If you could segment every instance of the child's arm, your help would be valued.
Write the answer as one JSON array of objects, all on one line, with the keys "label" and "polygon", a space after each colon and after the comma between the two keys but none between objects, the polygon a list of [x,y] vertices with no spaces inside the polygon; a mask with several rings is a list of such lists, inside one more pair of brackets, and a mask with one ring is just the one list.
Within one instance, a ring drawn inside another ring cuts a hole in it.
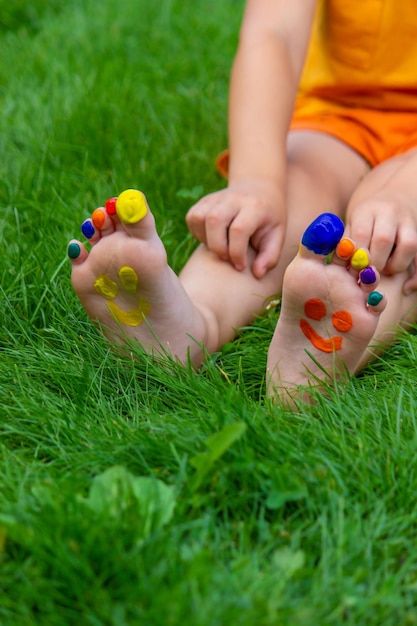
[{"label": "child's arm", "polygon": [[233,67],[231,79],[229,113],[229,142],[231,155],[228,188],[205,197],[189,210],[186,221],[193,235],[221,257],[230,260],[237,269],[245,268],[249,242],[256,249],[257,255],[252,267],[253,274],[260,278],[277,263],[285,232],[286,220],[285,196],[286,192],[286,139],[300,77],[308,44],[316,0],[248,0],[242,25],[239,45]]}]

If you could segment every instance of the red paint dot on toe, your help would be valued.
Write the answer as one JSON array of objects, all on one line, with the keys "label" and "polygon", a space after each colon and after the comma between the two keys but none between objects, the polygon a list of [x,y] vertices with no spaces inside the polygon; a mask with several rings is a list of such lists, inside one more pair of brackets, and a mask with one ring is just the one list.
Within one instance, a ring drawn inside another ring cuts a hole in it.
[{"label": "red paint dot on toe", "polygon": [[115,215],[116,213],[116,205],[117,197],[113,197],[109,199],[108,199],[105,204],[106,211],[108,215]]},{"label": "red paint dot on toe", "polygon": [[335,312],[332,317],[332,323],[335,329],[341,332],[348,332],[352,328],[353,324],[352,318],[349,312],[344,310],[340,310]]},{"label": "red paint dot on toe", "polygon": [[321,299],[315,298],[316,299],[311,299],[305,302],[304,309],[306,316],[314,320],[318,321],[325,317],[326,313],[326,309],[325,305]]}]

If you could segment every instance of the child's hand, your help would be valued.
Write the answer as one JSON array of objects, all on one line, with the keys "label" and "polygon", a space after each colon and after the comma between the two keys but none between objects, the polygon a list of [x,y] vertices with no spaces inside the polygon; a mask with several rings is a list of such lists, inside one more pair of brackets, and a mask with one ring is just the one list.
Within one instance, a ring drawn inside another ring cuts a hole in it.
[{"label": "child's hand", "polygon": [[255,277],[262,278],[268,270],[275,266],[278,261],[285,233],[285,223],[284,200],[277,186],[265,181],[259,182],[250,182],[233,183],[227,188],[204,197],[189,210],[186,218],[187,224],[193,236],[224,260],[230,261],[237,270],[243,270],[247,264],[247,256],[249,244],[253,247],[257,253],[251,269]]},{"label": "child's hand", "polygon": [[358,245],[369,249],[373,263],[379,272],[390,275],[403,272],[409,269],[417,254],[417,211],[412,205],[411,198],[404,194],[390,190],[389,196],[385,191],[368,199],[349,209],[346,221],[346,235],[353,238]]}]

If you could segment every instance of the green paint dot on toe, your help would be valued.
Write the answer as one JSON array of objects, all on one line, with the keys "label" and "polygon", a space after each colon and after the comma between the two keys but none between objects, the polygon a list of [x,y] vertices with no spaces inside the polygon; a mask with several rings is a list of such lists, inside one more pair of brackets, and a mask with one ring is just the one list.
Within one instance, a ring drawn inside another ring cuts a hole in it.
[{"label": "green paint dot on toe", "polygon": [[79,257],[81,253],[81,249],[78,243],[70,243],[67,249],[67,253],[69,258],[74,260],[78,258]]},{"label": "green paint dot on toe", "polygon": [[379,292],[375,291],[371,293],[370,293],[368,297],[367,302],[369,306],[376,306],[382,301],[383,297],[383,295]]}]

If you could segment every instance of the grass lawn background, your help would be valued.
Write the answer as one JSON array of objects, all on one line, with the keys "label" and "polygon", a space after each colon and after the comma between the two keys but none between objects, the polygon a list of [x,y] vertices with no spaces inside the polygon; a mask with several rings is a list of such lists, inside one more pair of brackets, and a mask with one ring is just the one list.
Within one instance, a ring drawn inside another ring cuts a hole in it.
[{"label": "grass lawn background", "polygon": [[195,199],[224,185],[214,170],[214,156],[226,146],[227,85],[243,4],[236,0],[120,0],[40,0],[33,2],[0,0],[0,234],[2,243],[0,297],[0,626],[124,625],[333,625],[417,625],[417,508],[416,335],[404,333],[396,346],[358,377],[294,414],[265,400],[264,371],[267,347],[279,312],[273,309],[206,362],[200,373],[171,363],[159,364],[132,346],[132,357],[115,356],[84,313],[71,289],[66,244],[92,210],[127,187],[137,187],[146,193],[175,271],[180,269],[195,245],[185,228],[184,215]]}]

